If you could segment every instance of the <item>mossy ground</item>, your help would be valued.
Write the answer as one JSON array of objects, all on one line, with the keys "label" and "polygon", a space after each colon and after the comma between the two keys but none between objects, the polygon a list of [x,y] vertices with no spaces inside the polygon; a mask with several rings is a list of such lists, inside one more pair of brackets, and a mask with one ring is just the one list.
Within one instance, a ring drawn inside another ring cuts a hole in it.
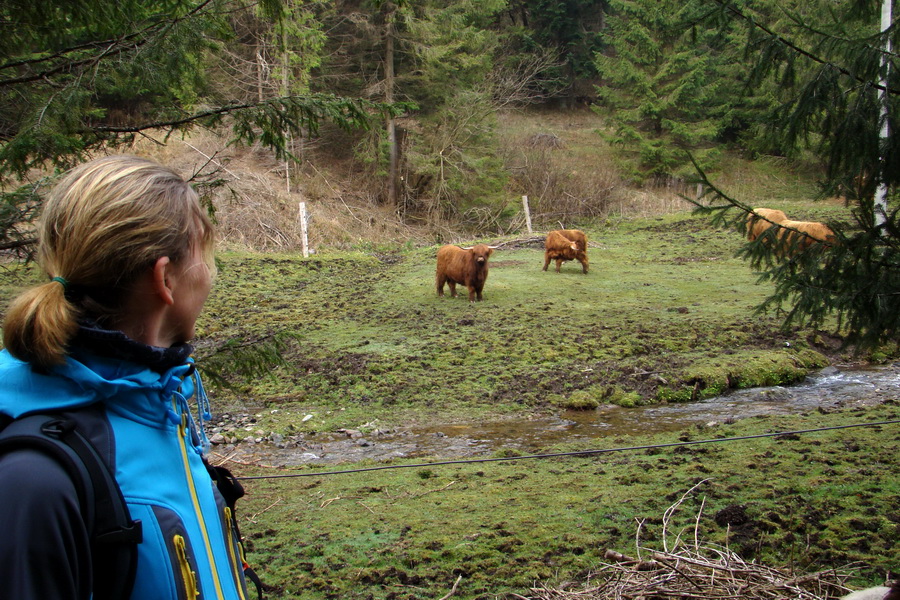
[{"label": "mossy ground", "polygon": [[[738,232],[712,228],[703,220],[684,213],[665,217],[589,225],[591,271],[585,276],[575,262],[564,263],[560,273],[542,271],[543,253],[539,245],[516,244],[513,237],[477,240],[505,244],[493,254],[483,302],[469,303],[465,295],[437,297],[434,287],[435,245],[394,252],[322,253],[306,259],[293,255],[222,253],[216,286],[198,325],[200,363],[223,340],[254,341],[280,333],[293,335],[285,351],[286,363],[249,383],[234,379],[235,388],[216,393],[221,406],[276,407],[317,417],[295,427],[314,431],[357,426],[376,418],[386,427],[418,421],[456,421],[514,412],[552,410],[587,394],[599,402],[645,403],[688,400],[719,394],[730,388],[788,383],[825,364],[836,355],[836,332],[794,328],[782,331],[778,316],[753,313],[770,290],[734,253],[742,242]],[[262,428],[277,431],[289,425],[276,420],[285,413],[266,411]]]},{"label": "mossy ground", "polygon": [[[702,482],[674,515],[669,529],[694,541],[695,530],[703,544],[724,544],[744,558],[799,574],[855,565],[858,576],[852,583],[859,586],[881,581],[886,574],[898,575],[896,538],[900,524],[900,481],[895,475],[900,464],[900,427],[891,425],[582,456],[451,465],[392,463],[406,468],[320,475],[308,468],[288,472],[237,466],[242,475],[301,475],[296,478],[246,480],[249,495],[242,509],[251,555],[276,598],[421,599],[445,596],[459,576],[463,576],[455,598],[510,598],[529,594],[530,587],[584,580],[601,562],[606,548],[633,555],[639,523],[642,546],[660,549],[664,513],[692,487]],[[720,439],[900,418],[900,406],[895,402],[871,409],[786,417],[751,418],[732,424],[640,439],[618,437],[593,443],[592,449]],[[585,446],[567,445],[549,451],[586,450]],[[372,465],[343,465],[337,471]]]}]

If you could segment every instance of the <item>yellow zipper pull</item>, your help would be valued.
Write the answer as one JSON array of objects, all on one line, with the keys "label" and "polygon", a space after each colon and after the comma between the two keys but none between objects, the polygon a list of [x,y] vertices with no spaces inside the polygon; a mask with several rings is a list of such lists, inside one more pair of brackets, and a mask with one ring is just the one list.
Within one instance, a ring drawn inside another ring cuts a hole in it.
[{"label": "yellow zipper pull", "polygon": [[174,543],[178,560],[180,566],[182,579],[184,583],[187,598],[190,600],[199,596],[199,591],[196,578],[196,574],[191,568],[188,559],[185,540],[183,536],[179,535],[174,535]]}]

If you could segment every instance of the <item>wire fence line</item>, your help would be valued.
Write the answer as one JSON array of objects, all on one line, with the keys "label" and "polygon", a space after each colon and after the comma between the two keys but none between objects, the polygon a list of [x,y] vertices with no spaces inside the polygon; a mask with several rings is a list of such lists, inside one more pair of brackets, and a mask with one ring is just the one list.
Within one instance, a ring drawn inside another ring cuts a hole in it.
[{"label": "wire fence line", "polygon": [[536,454],[517,456],[448,460],[405,464],[385,465],[344,470],[322,471],[236,477],[240,481],[275,479],[284,479],[304,477],[316,477],[375,471],[416,468],[428,468],[449,465],[460,465],[566,457],[596,455],[609,453],[659,449],[715,443],[735,442],[754,439],[786,436],[854,428],[900,424],[900,419],[876,422],[852,424],[808,429],[783,431],[752,435],[667,443],[565,452]]}]

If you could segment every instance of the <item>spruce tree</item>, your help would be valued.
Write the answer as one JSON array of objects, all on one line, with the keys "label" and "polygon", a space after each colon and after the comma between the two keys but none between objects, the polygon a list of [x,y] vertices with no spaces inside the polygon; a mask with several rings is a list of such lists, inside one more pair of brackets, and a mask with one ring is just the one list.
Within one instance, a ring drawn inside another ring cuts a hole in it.
[{"label": "spruce tree", "polygon": [[[900,154],[896,135],[881,139],[882,116],[881,91],[887,92],[887,123],[894,132],[898,92],[896,55],[884,50],[888,37],[897,49],[897,29],[893,26],[883,35],[878,24],[881,0],[860,0],[841,2],[783,3],[767,11],[756,10],[760,4],[713,0],[719,7],[718,16],[744,25],[749,33],[748,50],[754,52],[757,60],[753,74],[755,82],[778,80],[782,102],[772,114],[768,134],[773,143],[787,150],[811,149],[822,159],[821,197],[842,194],[852,209],[853,223],[828,223],[837,235],[834,243],[813,245],[799,254],[786,247],[787,235],[778,236],[778,226],[740,251],[760,273],[760,280],[774,282],[774,291],[758,309],[784,312],[786,326],[805,323],[818,328],[836,317],[840,334],[862,351],[897,342],[900,325],[900,235],[896,191],[900,170]],[[713,222],[743,231],[751,206],[721,189],[698,167],[699,178],[710,190],[698,212],[712,216]],[[873,191],[879,183],[888,187],[888,210],[882,223],[873,207]]]},{"label": "spruce tree", "polygon": [[552,54],[559,59],[540,76],[545,82],[557,84],[545,87],[541,92],[549,93],[570,105],[592,101],[593,92],[591,85],[598,78],[593,56],[603,48],[602,32],[608,9],[609,0],[508,0],[506,9],[502,14],[505,34],[509,36],[511,47],[518,52],[536,54],[543,51]]},{"label": "spruce tree", "polygon": [[[321,73],[322,79],[339,85],[343,94],[379,98],[390,92],[395,103],[402,103],[410,109],[399,122],[370,130],[368,137],[357,146],[357,155],[367,162],[384,189],[374,191],[382,201],[393,204],[400,214],[434,218],[460,214],[468,203],[497,193],[502,185],[502,166],[490,144],[494,107],[489,79],[493,69],[498,36],[491,28],[497,12],[504,6],[503,0],[403,1],[370,0],[358,5],[352,2],[353,19],[336,16]],[[347,12],[352,7],[340,6],[337,15]],[[396,184],[392,195],[391,182]]]},{"label": "spruce tree", "polygon": [[684,150],[692,150],[701,162],[706,162],[713,150],[711,143],[719,133],[720,119],[725,109],[722,88],[725,83],[718,58],[720,53],[708,42],[715,42],[711,37],[691,31],[689,16],[695,7],[695,3],[675,0],[612,0],[604,38],[609,46],[595,61],[602,80],[597,90],[602,105],[597,109],[615,125],[615,134],[608,139],[632,159],[625,162],[630,168],[632,177],[638,180],[648,177],[662,178],[685,174],[689,164]]},{"label": "spruce tree", "polygon": [[421,210],[433,221],[452,215],[457,216],[477,204],[487,204],[502,193],[504,172],[493,141],[493,129],[496,106],[489,80],[497,47],[497,35],[488,27],[504,3],[497,0],[457,0],[453,2],[421,2],[414,19],[409,21],[407,43],[417,70],[401,76],[401,90],[420,107],[417,117],[421,129],[407,140],[406,169],[415,179],[430,181],[427,195],[419,196]]}]

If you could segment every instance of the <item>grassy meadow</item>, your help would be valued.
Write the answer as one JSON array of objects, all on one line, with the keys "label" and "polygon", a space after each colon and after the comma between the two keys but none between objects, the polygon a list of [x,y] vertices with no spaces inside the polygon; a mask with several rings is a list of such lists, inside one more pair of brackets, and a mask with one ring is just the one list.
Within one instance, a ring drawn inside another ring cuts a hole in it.
[{"label": "grassy meadow", "polygon": [[[285,335],[284,364],[246,382],[233,377],[234,387],[217,392],[220,403],[227,409],[280,408],[276,414],[266,410],[262,429],[316,431],[353,428],[377,419],[382,426],[478,419],[525,411],[553,411],[562,406],[588,407],[609,402],[626,406],[709,397],[733,388],[786,383],[802,378],[808,370],[854,358],[840,351],[835,331],[782,330],[778,315],[756,315],[753,311],[769,291],[743,261],[733,256],[743,239],[736,231],[711,228],[701,219],[685,212],[643,219],[611,219],[584,227],[590,238],[590,274],[584,275],[576,262],[566,262],[557,274],[553,265],[544,273],[539,234],[477,239],[500,247],[493,254],[483,302],[469,303],[466,295],[437,297],[434,284],[435,246],[334,252],[324,248],[306,260],[293,254],[222,252],[219,257],[219,276],[197,331],[200,362],[214,363],[225,340],[241,349],[251,342]],[[837,218],[844,207],[816,205],[793,214]],[[315,417],[301,424],[292,419],[300,411]]]},{"label": "grassy meadow", "polygon": [[[223,253],[216,289],[200,326],[200,347],[225,338],[258,339],[288,330],[294,335],[286,349],[287,363],[257,381],[219,392],[220,399],[258,412],[260,430],[310,432],[362,427],[474,421],[614,402],[624,406],[705,397],[736,387],[790,383],[814,368],[864,359],[840,349],[837,331],[781,330],[778,316],[753,314],[768,289],[734,253],[742,241],[739,232],[715,229],[684,211],[659,217],[615,218],[584,226],[591,241],[589,275],[573,262],[543,273],[542,249],[525,235],[475,239],[497,245],[482,303],[435,295],[433,279],[435,245],[320,253],[306,260],[293,255]],[[594,456],[433,466],[322,475],[372,464],[274,469],[232,464],[242,476],[280,477],[244,481],[249,493],[243,511],[250,555],[276,598],[443,598],[509,598],[534,595],[533,588],[582,585],[603,561],[606,548],[635,556],[636,537],[645,548],[662,548],[667,536],[697,536],[794,575],[840,568],[852,574],[848,587],[876,584],[898,569],[896,539],[900,526],[897,424],[878,427]],[[601,442],[603,448],[750,435],[900,418],[900,405],[894,402],[873,408],[743,420],[732,424],[649,437],[615,437]],[[799,218],[841,219],[847,215],[842,204],[797,202],[785,209]],[[669,522],[663,514],[696,484]],[[562,444],[546,451],[585,450],[584,446]]]}]

